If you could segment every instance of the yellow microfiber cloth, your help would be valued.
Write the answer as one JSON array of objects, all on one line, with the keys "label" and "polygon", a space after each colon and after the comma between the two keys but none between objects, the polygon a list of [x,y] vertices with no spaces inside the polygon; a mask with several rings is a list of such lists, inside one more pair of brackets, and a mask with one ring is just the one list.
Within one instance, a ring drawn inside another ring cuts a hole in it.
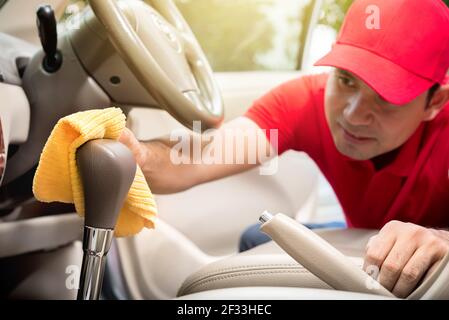
[{"label": "yellow microfiber cloth", "polygon": [[[120,108],[109,108],[99,110],[90,110],[73,114],[60,119],[54,128],[43,149],[33,183],[33,192],[36,198],[43,202],[57,201],[67,203],[74,203],[77,213],[84,217],[84,196],[81,181],[76,162],[76,149],[89,140],[105,138],[117,140],[124,128],[126,119]],[[157,212],[155,200],[141,170],[138,166],[135,177],[119,216],[115,230],[115,236],[119,237],[133,235],[141,231],[143,227],[154,228],[155,217]]]}]

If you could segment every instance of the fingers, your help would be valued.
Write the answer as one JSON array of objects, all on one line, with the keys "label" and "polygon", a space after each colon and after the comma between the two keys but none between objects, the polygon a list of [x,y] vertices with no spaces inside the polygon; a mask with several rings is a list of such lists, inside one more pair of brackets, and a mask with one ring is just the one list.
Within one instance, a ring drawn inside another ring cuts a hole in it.
[{"label": "fingers", "polygon": [[118,141],[119,141],[124,144],[128,146],[128,145],[132,143],[132,140],[133,134],[129,129],[125,127],[122,132],[118,139]]},{"label": "fingers", "polygon": [[371,238],[368,243],[366,248],[366,252],[364,261],[363,270],[366,271],[368,267],[376,267],[379,271],[382,264],[388,255],[392,248],[394,244],[396,239],[394,235],[390,234],[383,235],[379,234]]},{"label": "fingers", "polygon": [[434,271],[438,268],[442,260],[443,259],[440,259],[438,260],[432,264],[432,265],[426,273],[423,279],[424,282],[428,277],[432,275]]},{"label": "fingers", "polygon": [[408,296],[420,282],[426,274],[430,275],[434,271],[438,264],[449,251],[449,232],[426,228],[414,224],[395,221],[391,221],[382,228],[379,234],[371,238],[367,245],[364,266],[365,272],[368,269],[373,270],[372,266],[376,267],[380,270],[378,280],[380,284],[397,296],[403,298]]},{"label": "fingers", "polygon": [[419,247],[410,259],[403,269],[401,274],[395,286],[392,291],[397,297],[405,297],[409,295],[422,279],[424,279],[432,274],[438,267],[441,261],[448,252],[448,248],[447,243],[438,240],[433,233],[428,233],[426,244]]},{"label": "fingers", "polygon": [[401,275],[402,270],[403,270],[415,252],[417,248],[416,242],[398,239],[395,243],[390,251],[381,266],[378,280],[380,284],[390,291],[394,288],[396,283]]},{"label": "fingers", "polygon": [[142,167],[145,162],[145,150],[143,149],[141,144],[134,135],[132,131],[125,127],[120,136],[117,140],[122,143],[128,147],[131,151],[133,154],[135,158],[137,163]]},{"label": "fingers", "polygon": [[404,267],[392,291],[392,293],[398,297],[403,298],[407,297],[411,293],[425,273],[434,262],[433,259],[434,255],[429,254],[429,248],[425,247],[420,247],[413,255]]}]

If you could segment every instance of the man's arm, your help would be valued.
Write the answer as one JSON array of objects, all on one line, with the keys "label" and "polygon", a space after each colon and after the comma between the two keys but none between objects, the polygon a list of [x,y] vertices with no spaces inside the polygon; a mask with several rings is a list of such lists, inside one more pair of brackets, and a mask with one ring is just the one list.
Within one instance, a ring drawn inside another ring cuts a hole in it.
[{"label": "man's arm", "polygon": [[146,178],[153,192],[161,194],[178,192],[199,184],[239,173],[254,167],[273,157],[274,153],[264,132],[251,120],[245,117],[240,117],[225,124],[212,133],[202,135],[186,130],[182,135],[178,132],[171,137],[163,137],[145,142],[139,142],[129,129],[125,129],[119,140],[126,145],[132,151]]}]

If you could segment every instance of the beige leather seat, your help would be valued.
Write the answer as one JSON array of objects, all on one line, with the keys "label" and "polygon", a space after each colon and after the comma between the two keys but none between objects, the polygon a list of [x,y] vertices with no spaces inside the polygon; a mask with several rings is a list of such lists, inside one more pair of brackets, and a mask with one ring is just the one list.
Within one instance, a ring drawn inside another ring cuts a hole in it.
[{"label": "beige leather seat", "polygon": [[187,295],[177,298],[177,300],[249,300],[247,299],[256,300],[378,300],[390,299],[386,297],[354,292],[340,291],[325,289],[298,288],[286,287],[238,287],[236,288],[229,288],[204,291]]},{"label": "beige leather seat", "polygon": [[[272,241],[247,251],[209,264],[197,271],[186,279],[178,292],[178,297],[200,292],[225,288],[246,287],[290,287],[324,289],[332,288],[300,265]],[[379,231],[373,230],[351,229],[344,230],[334,229],[325,229],[316,231],[320,236],[333,245],[344,254],[352,259],[361,267],[363,262],[364,250],[369,238]]]}]

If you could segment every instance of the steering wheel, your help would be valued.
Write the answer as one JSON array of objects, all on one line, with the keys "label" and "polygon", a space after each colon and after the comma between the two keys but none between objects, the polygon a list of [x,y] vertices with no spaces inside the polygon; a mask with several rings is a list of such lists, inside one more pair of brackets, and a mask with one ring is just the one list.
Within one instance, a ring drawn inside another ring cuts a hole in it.
[{"label": "steering wheel", "polygon": [[[172,0],[152,0],[150,5],[142,1],[90,0],[90,5],[95,15],[104,27],[113,46],[140,83],[162,107],[187,128],[193,128],[193,121],[201,121],[201,129],[218,127],[223,119],[223,104],[219,89],[214,79],[212,70],[200,46],[188,25]],[[142,37],[137,34],[136,29],[147,34],[151,34],[151,37]]]}]

